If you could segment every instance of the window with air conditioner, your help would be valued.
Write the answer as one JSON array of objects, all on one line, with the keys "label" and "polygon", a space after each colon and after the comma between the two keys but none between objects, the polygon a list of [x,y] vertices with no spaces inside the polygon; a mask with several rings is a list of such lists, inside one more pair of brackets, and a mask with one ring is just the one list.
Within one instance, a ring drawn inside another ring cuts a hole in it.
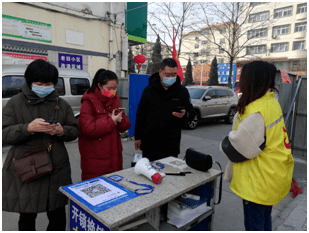
[{"label": "window with air conditioner", "polygon": [[306,30],[306,28],[307,22],[303,22],[305,23],[296,23],[295,26],[295,32],[307,31]]},{"label": "window with air conditioner", "polygon": [[267,28],[260,28],[262,29],[257,29],[248,31],[248,39],[255,38],[267,37]]},{"label": "window with air conditioner", "polygon": [[195,49],[199,48],[199,44],[195,44]]},{"label": "window with air conditioner", "polygon": [[203,45],[207,45],[207,41],[203,40],[205,41],[201,41],[202,46]]},{"label": "window with air conditioner", "polygon": [[293,44],[293,50],[304,50],[305,42],[306,41],[294,41]]},{"label": "window with air conditioner", "polygon": [[194,57],[198,57],[198,53],[194,53]]},{"label": "window with air conditioner", "polygon": [[224,50],[220,48],[219,49],[219,54],[225,53],[224,52]]},{"label": "window with air conditioner", "polygon": [[225,42],[225,38],[221,38],[220,40],[220,44],[224,44]]},{"label": "window with air conditioner", "polygon": [[305,4],[299,4],[297,7],[297,14],[298,14],[302,13],[307,12],[307,3],[303,3]]},{"label": "window with air conditioner", "polygon": [[283,25],[279,26],[273,27],[273,37],[279,35],[286,35],[290,33],[290,25]]},{"label": "window with air conditioner", "polygon": [[268,11],[266,12],[262,12],[254,14],[249,15],[249,23],[251,23],[263,21],[268,20],[269,16],[269,12]]},{"label": "window with air conditioner", "polygon": [[218,63],[224,63],[224,59],[223,58],[219,58],[218,61]]},{"label": "window with air conditioner", "polygon": [[292,14],[292,6],[288,7],[277,9],[274,10],[274,18],[281,18],[289,16],[293,15]]},{"label": "window with air conditioner", "polygon": [[199,40],[199,36],[196,36],[195,39],[197,42]]},{"label": "window with air conditioner", "polygon": [[288,51],[288,43],[275,43],[277,44],[272,44],[271,47],[271,52],[284,52]]},{"label": "window with air conditioner", "polygon": [[266,45],[258,45],[256,46],[251,46],[247,47],[247,55],[259,54],[266,53]]}]

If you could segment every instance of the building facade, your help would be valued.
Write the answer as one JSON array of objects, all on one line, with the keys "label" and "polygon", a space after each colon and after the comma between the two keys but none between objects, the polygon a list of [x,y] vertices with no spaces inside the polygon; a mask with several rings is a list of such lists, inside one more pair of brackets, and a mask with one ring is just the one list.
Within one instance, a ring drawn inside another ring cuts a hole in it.
[{"label": "building facade", "polygon": [[241,31],[248,31],[239,39],[239,44],[243,44],[246,40],[250,39],[250,43],[241,52],[237,61],[241,67],[250,61],[259,59],[271,62],[278,68],[290,72],[302,74],[306,74],[307,70],[307,2],[255,2],[251,2],[249,3],[244,3],[246,8],[250,4],[253,8],[248,18],[242,17],[241,19],[242,23]]},{"label": "building facade", "polygon": [[48,3],[30,2],[21,3],[9,2],[2,3],[2,64],[19,64],[28,65],[33,59],[42,58],[47,60],[59,68],[76,69],[87,71],[92,78],[98,69],[103,68],[111,70],[117,73],[118,77],[125,77],[127,72],[127,59],[128,37],[125,26],[125,13],[127,6],[125,2],[113,3],[106,2],[98,3],[84,3],[80,2],[72,3],[52,2]]},{"label": "building facade", "polygon": [[[228,63],[229,59],[224,52],[223,49],[229,51],[229,42],[228,40],[230,37],[229,33],[231,33],[233,25],[229,22],[225,22],[227,23],[217,24],[210,26],[203,27],[200,31],[195,31],[184,34],[183,37],[181,54],[179,58],[181,65],[185,67],[190,56],[193,66],[200,64],[211,64],[212,60],[216,55],[218,63]],[[212,43],[215,42],[216,44]]]}]

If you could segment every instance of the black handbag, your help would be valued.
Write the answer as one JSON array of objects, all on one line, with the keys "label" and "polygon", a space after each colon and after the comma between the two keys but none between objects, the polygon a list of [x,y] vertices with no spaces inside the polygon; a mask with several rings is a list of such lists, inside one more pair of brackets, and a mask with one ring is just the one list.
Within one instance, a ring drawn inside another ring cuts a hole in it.
[{"label": "black handbag", "polygon": [[188,166],[194,169],[201,171],[207,171],[211,168],[213,163],[212,156],[209,154],[204,154],[194,150],[193,148],[190,148],[186,150],[186,154],[184,159],[185,159]]},{"label": "black handbag", "polygon": [[221,172],[220,185],[219,189],[220,189],[219,195],[219,199],[217,203],[213,203],[216,205],[217,205],[221,202],[222,192],[222,176],[223,174],[221,166],[217,161],[213,161],[212,157],[210,154],[206,154],[196,151],[192,148],[190,148],[186,150],[186,153],[184,159],[185,160],[187,165],[192,168],[201,171],[206,172],[211,168],[213,163],[217,163],[219,165]]}]

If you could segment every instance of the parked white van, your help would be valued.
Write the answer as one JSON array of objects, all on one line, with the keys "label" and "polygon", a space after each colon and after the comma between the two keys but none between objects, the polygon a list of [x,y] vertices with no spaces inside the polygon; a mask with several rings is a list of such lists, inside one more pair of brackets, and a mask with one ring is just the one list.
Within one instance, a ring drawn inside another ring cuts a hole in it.
[{"label": "parked white van", "polygon": [[[87,71],[78,70],[64,69],[58,68],[59,74],[58,82],[55,88],[58,92],[61,98],[65,99],[71,106],[73,110],[75,118],[78,118],[80,113],[81,103],[81,98],[85,91],[90,88],[91,79]],[[2,108],[6,105],[9,99],[13,96],[21,92],[21,86],[25,83],[24,74],[27,66],[3,65],[2,68]]]}]

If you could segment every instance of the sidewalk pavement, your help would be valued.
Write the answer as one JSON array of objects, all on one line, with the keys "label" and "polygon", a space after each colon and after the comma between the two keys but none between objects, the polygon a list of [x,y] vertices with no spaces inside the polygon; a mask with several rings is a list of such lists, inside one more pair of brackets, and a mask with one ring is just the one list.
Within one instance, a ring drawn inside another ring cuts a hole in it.
[{"label": "sidewalk pavement", "polygon": [[[302,189],[304,191],[294,199],[291,192],[280,202],[277,205],[273,206],[272,216],[273,230],[282,231],[290,231],[307,230],[307,189],[306,181],[303,182],[297,179],[295,180]],[[242,200],[229,189],[230,183],[223,181],[222,199],[220,204],[215,207],[215,213],[213,229],[215,231],[245,231],[244,224]],[[198,137],[182,134],[181,147],[179,158],[184,158],[185,152],[187,148],[192,147],[199,151],[203,151],[212,154],[214,160],[219,161],[223,169],[226,167],[226,159],[219,153],[219,141],[208,139],[203,139]],[[80,182],[81,180],[80,157],[77,140],[65,144],[69,153],[72,172],[72,177],[73,183]],[[134,145],[134,141],[130,138],[122,138],[123,152],[123,169],[130,168],[133,158],[135,150]],[[8,231],[17,230],[17,224],[19,215],[15,213],[9,213],[2,211],[2,231]],[[40,231],[45,231],[48,221],[45,213],[40,213],[37,218],[36,229]],[[2,155],[4,160],[9,147],[3,147]],[[214,165],[213,169],[218,169],[217,166]],[[217,187],[218,189],[219,182],[217,182]]]}]

